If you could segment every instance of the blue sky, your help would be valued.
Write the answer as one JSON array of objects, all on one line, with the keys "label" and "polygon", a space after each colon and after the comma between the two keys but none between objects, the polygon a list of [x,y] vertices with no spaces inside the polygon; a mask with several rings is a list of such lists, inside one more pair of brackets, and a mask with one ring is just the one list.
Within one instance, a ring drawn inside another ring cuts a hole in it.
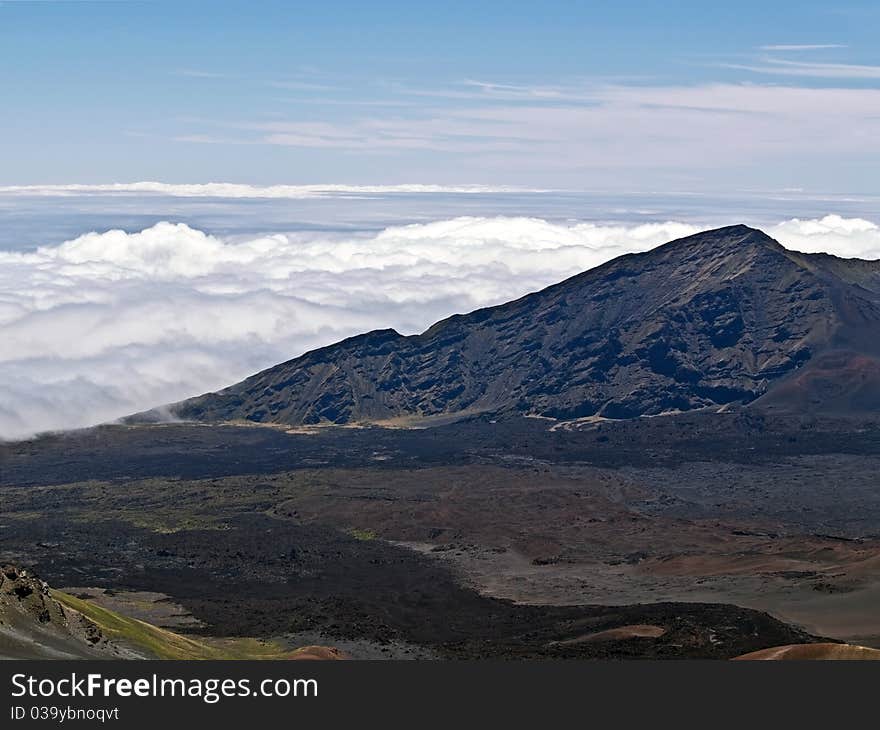
[{"label": "blue sky", "polygon": [[0,1],[0,185],[133,181],[279,183],[480,183],[590,190],[779,190],[878,193],[880,154],[880,6],[875,2],[601,3],[223,2],[44,2]]}]

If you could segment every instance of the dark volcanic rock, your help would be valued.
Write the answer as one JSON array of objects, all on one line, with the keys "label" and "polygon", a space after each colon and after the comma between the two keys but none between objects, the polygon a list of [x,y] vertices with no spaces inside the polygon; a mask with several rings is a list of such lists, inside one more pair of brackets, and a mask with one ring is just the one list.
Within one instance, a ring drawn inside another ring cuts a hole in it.
[{"label": "dark volcanic rock", "polygon": [[379,422],[391,419],[482,413],[543,415],[561,420],[596,415],[618,419],[755,401],[780,409],[828,408],[846,412],[880,403],[880,263],[790,252],[762,232],[735,225],[677,240],[648,252],[623,256],[544,290],[506,304],[444,319],[420,335],[405,337],[392,330],[373,331],[312,352],[262,372],[220,392],[197,397],[172,406],[172,413],[183,419],[205,421],[246,420],[290,424]]}]

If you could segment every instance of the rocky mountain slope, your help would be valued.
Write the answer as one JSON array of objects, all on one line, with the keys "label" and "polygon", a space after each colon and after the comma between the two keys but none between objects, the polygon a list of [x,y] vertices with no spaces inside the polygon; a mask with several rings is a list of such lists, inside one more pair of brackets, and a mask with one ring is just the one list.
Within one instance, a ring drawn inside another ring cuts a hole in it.
[{"label": "rocky mountain slope", "polygon": [[98,625],[82,614],[66,607],[52,595],[47,584],[26,571],[11,565],[0,566],[0,659],[56,659],[137,657],[109,643]]},{"label": "rocky mountain slope", "polygon": [[[433,417],[515,413],[567,419],[598,415],[617,419],[749,402],[780,410],[870,411],[880,407],[880,263],[789,251],[760,231],[740,225],[700,233],[640,254],[627,255],[513,302],[445,319],[418,336],[403,336],[392,330],[381,330],[354,337],[271,368],[226,389],[172,405],[169,411],[180,419],[215,422],[245,419],[257,422],[292,424],[407,422]],[[143,413],[138,420],[158,417]]]}]

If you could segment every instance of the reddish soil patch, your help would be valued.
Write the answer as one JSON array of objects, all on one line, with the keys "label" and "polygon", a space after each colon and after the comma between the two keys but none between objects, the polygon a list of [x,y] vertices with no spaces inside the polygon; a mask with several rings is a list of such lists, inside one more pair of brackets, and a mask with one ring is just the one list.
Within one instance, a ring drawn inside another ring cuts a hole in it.
[{"label": "reddish soil patch", "polygon": [[735,658],[735,660],[880,660],[880,650],[865,647],[846,644],[826,643],[816,643],[814,644],[799,644],[768,648],[743,655]]},{"label": "reddish soil patch", "polygon": [[615,641],[636,638],[658,638],[666,634],[666,629],[659,626],[647,624],[632,624],[601,631],[558,642],[560,644],[566,645],[590,642]]}]

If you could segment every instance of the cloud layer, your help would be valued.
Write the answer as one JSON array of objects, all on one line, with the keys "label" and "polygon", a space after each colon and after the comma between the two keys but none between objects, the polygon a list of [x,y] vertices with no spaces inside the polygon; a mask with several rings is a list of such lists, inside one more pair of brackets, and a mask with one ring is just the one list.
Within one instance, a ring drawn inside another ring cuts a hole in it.
[{"label": "cloud layer", "polygon": [[[132,234],[117,230],[90,234],[30,253],[0,252],[0,438],[20,438],[42,430],[85,426],[226,385],[258,370],[346,336],[378,327],[393,327],[404,333],[418,332],[447,315],[509,300],[628,252],[642,251],[698,230],[695,226],[676,222],[630,226],[605,226],[588,223],[555,224],[538,218],[490,218],[464,217],[424,224],[389,227],[379,233],[359,236],[310,233],[282,233],[244,240],[225,240],[184,225],[165,222]],[[829,216],[818,220],[789,220],[767,230],[789,248],[880,259],[880,227],[868,221]]]},{"label": "cloud layer", "polygon": [[544,192],[540,190],[507,186],[410,184],[388,185],[343,185],[339,184],[285,185],[274,185],[264,186],[229,183],[178,184],[149,181],[103,184],[57,184],[0,186],[0,195],[51,196],[109,195],[120,194],[149,194],[193,198],[253,199],[305,199],[353,195],[392,194],[484,194],[514,192]]}]

